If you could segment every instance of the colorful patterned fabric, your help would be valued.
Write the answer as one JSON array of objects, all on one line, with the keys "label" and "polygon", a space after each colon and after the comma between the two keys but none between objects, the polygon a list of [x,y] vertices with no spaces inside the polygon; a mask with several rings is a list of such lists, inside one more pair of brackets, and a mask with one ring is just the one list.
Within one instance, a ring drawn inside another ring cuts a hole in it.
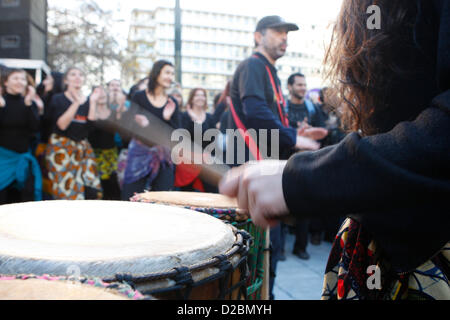
[{"label": "colorful patterned fabric", "polygon": [[118,182],[121,189],[123,187],[125,172],[127,164],[128,153],[128,149],[122,149],[118,157],[117,172],[117,174]]},{"label": "colorful patterned fabric", "polygon": [[127,184],[133,183],[145,177],[148,177],[146,187],[146,189],[151,190],[151,186],[154,180],[157,176],[161,168],[165,168],[169,167],[173,169],[173,165],[169,149],[161,146],[158,146],[150,148],[138,141],[134,139],[129,143],[127,162],[124,177],[124,183]]},{"label": "colorful patterned fabric", "polygon": [[117,171],[118,161],[118,148],[114,148],[110,149],[93,149],[96,156],[97,169],[101,180],[108,180],[113,173]]},{"label": "colorful patterned fabric", "polygon": [[14,183],[14,187],[20,190],[24,188],[25,183],[28,178],[30,170],[31,168],[31,173],[34,177],[34,200],[38,201],[42,200],[42,178],[39,166],[37,160],[30,152],[24,153],[18,153],[12,150],[6,148],[0,147],[0,190],[2,190]]},{"label": "colorful patterned fabric", "polygon": [[35,156],[37,160],[41,170],[42,178],[42,182],[43,198],[45,199],[50,195],[52,194],[52,184],[48,177],[48,171],[46,165],[46,154],[47,144],[45,143],[39,143],[35,151]]},{"label": "colorful patterned fabric", "polygon": [[89,143],[85,140],[76,142],[66,137],[52,134],[49,140],[46,152],[46,167],[48,171],[48,176],[51,183],[51,193],[55,200],[85,200],[85,188],[87,187],[97,190],[97,199],[102,199],[101,185],[97,170],[94,153]]},{"label": "colorful patterned fabric", "polygon": [[[104,283],[101,279],[97,278],[87,279],[89,278],[81,278],[77,280],[83,284],[103,289],[113,290],[119,294],[133,300],[140,300],[145,299],[143,295],[137,291],[133,290],[128,284],[120,283]],[[24,280],[33,279],[51,281],[73,281],[72,277],[51,276],[47,275],[38,276],[34,275],[25,275],[3,276],[0,275],[0,281],[15,280]]]},{"label": "colorful patterned fabric", "polygon": [[[450,284],[449,280],[450,260],[450,241],[438,254],[414,270],[400,274],[393,272],[376,243],[368,232],[355,220],[348,218],[341,227],[332,248],[326,268],[322,296],[322,300],[446,300],[450,300]],[[375,274],[379,274],[379,285],[376,285]]]}]

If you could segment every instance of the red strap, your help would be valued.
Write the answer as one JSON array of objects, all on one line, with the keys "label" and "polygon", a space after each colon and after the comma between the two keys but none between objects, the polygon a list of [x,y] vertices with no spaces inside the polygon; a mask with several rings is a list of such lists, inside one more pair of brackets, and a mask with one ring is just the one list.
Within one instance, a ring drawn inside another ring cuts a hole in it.
[{"label": "red strap", "polygon": [[[279,115],[282,123],[285,127],[289,127],[289,121],[285,114],[284,110],[285,102],[284,97],[283,97],[281,88],[276,86],[275,83],[272,73],[269,67],[269,66],[266,65],[266,70],[269,75],[270,80],[277,102]],[[260,59],[259,55],[254,54],[253,57]]]},{"label": "red strap", "polygon": [[254,158],[259,161],[259,160],[263,160],[263,158],[256,143],[253,139],[248,133],[246,128],[242,122],[239,118],[236,112],[233,104],[231,99],[229,99],[229,103],[231,112],[239,132],[243,138],[246,144]]},{"label": "red strap", "polygon": [[[287,117],[285,115],[284,110],[284,99],[281,93],[281,89],[278,85],[278,90],[276,85],[272,74],[270,70],[269,66],[266,65],[266,69],[269,75],[270,81],[275,94],[279,113],[282,124],[286,127],[288,127],[289,126]],[[281,105],[283,105],[282,109]]]}]

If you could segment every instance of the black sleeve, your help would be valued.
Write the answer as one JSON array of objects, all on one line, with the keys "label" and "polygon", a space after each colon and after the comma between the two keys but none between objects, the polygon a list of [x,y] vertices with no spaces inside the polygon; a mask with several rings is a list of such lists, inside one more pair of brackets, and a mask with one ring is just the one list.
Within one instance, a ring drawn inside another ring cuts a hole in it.
[{"label": "black sleeve", "polygon": [[214,112],[211,117],[211,120],[214,124],[214,126],[218,124],[216,123],[219,123],[222,116],[225,111],[227,106],[225,102],[222,102],[218,104]]},{"label": "black sleeve", "polygon": [[174,98],[170,97],[169,97],[175,104],[175,110],[172,116],[168,122],[166,121],[172,128],[177,129],[181,128],[181,124],[180,113],[179,107],[177,102]]},{"label": "black sleeve", "polygon": [[180,128],[185,129],[189,131],[191,135],[193,135],[194,123],[187,112],[181,112],[180,115]]},{"label": "black sleeve", "polygon": [[40,118],[38,108],[35,102],[32,102],[32,105],[26,108],[27,112],[28,124],[31,132],[35,132],[39,131],[40,125]]},{"label": "black sleeve", "polygon": [[70,105],[69,106],[64,103],[61,95],[55,95],[57,96],[53,96],[50,105],[50,109],[52,122],[56,125],[56,124],[59,119],[67,110]]},{"label": "black sleeve", "polygon": [[265,83],[267,74],[263,63],[257,59],[249,59],[247,64],[241,69],[239,76],[239,83],[238,81],[241,102],[246,98],[251,97],[257,98],[266,102],[266,98],[264,94]]},{"label": "black sleeve", "polygon": [[292,214],[307,216],[318,216],[345,215],[351,213],[365,213],[396,208],[413,207],[419,203],[429,203],[442,202],[450,197],[450,90],[434,99],[432,106],[423,111],[415,121],[399,123],[391,132],[363,138],[355,133],[350,134],[338,145],[325,148],[316,152],[301,153],[292,157],[288,162],[283,174],[283,190],[286,202]]}]

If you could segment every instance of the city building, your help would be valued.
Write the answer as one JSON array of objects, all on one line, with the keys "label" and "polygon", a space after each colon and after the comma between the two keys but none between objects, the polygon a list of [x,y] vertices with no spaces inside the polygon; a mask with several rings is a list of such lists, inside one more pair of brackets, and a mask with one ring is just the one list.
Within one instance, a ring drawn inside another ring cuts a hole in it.
[{"label": "city building", "polygon": [[[253,34],[258,18],[249,16],[186,9],[182,9],[181,17],[182,25],[182,79],[183,95],[186,99],[190,89],[197,87],[202,87],[208,90],[208,103],[212,105],[213,97],[224,89],[227,81],[231,78],[239,63],[251,54],[254,46]],[[127,73],[122,75],[125,84],[130,85],[147,76],[154,62],[159,59],[165,59],[174,63],[175,14],[173,8],[158,7],[153,10],[133,9],[128,38],[128,51],[135,57],[135,62],[125,68]],[[314,38],[314,26],[310,26],[307,30],[303,30],[302,34],[306,34],[308,39],[313,37],[306,48],[295,50],[288,49],[287,55],[277,62],[280,78],[283,84],[283,91],[287,94],[286,82],[289,75],[294,72],[303,72],[307,77],[310,84],[317,85],[321,83],[320,75],[323,52],[317,49],[317,44]]]}]

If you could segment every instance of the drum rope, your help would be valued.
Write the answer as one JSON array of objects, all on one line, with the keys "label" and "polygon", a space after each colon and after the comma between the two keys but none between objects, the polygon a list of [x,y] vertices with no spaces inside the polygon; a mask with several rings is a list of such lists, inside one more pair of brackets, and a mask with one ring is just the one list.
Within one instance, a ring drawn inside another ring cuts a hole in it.
[{"label": "drum rope", "polygon": [[[104,282],[123,282],[128,284],[134,288],[138,284],[142,284],[157,280],[170,279],[174,281],[175,285],[165,288],[142,291],[140,292],[145,295],[152,295],[161,294],[174,291],[179,299],[189,299],[192,289],[199,286],[212,281],[219,280],[220,288],[219,299],[222,299],[240,287],[240,294],[246,298],[247,284],[249,274],[247,262],[247,256],[250,249],[250,244],[253,239],[251,235],[245,230],[239,230],[233,227],[233,231],[237,239],[230,250],[224,254],[216,256],[202,263],[188,267],[184,266],[172,269],[168,271],[136,276],[129,274],[116,274],[114,278],[103,279]],[[217,268],[219,271],[213,275],[201,280],[195,282],[192,275],[194,272],[204,270],[210,268]],[[231,275],[239,266],[241,272],[240,281],[230,288],[225,289]],[[238,254],[240,257],[237,263],[233,264],[230,259]]]}]

